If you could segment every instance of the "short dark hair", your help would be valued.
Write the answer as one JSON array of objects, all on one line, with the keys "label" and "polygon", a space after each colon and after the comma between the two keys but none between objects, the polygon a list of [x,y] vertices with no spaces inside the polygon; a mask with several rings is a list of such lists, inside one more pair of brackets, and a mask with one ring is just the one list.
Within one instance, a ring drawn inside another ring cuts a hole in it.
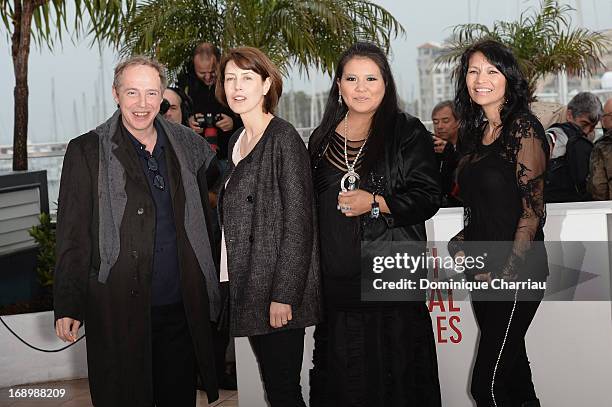
[{"label": "short dark hair", "polygon": [[217,98],[223,105],[228,106],[227,99],[224,88],[225,74],[225,69],[228,62],[233,61],[240,69],[251,70],[261,76],[263,80],[270,78],[271,82],[270,88],[264,97],[263,109],[265,113],[273,113],[277,105],[282,92],[282,78],[278,69],[266,55],[261,50],[251,47],[241,47],[231,49],[222,56],[217,73],[217,83],[215,87],[215,93]]},{"label": "short dark hair", "polygon": [[220,49],[211,43],[207,42],[201,42],[194,48],[192,57],[199,55],[209,57],[214,57],[219,62],[221,55]]},{"label": "short dark hair", "polygon": [[448,107],[451,111],[454,118],[457,120],[458,118],[456,111],[455,112],[454,102],[450,100],[444,100],[435,105],[433,109],[431,114],[432,116],[441,110]]}]

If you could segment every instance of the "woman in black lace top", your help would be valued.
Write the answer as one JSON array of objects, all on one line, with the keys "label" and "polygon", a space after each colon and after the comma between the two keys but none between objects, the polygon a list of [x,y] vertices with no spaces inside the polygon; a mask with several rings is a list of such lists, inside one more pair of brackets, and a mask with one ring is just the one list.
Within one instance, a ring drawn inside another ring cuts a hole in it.
[{"label": "woman in black lace top", "polygon": [[[474,44],[463,54],[455,75],[457,80],[455,102],[460,118],[460,150],[463,154],[458,169],[458,181],[465,207],[465,227],[450,241],[449,248],[454,256],[477,255],[478,250],[489,253],[485,269],[471,278],[490,282],[544,281],[548,273],[546,255],[542,245],[545,210],[543,192],[548,150],[543,128],[528,107],[530,97],[527,84],[511,51],[498,42],[487,40]],[[543,296],[543,290],[490,290],[485,296],[472,293],[473,310],[480,330],[479,345],[472,376],[471,392],[478,406],[540,406],[531,378],[531,373],[525,347],[524,337]]]}]

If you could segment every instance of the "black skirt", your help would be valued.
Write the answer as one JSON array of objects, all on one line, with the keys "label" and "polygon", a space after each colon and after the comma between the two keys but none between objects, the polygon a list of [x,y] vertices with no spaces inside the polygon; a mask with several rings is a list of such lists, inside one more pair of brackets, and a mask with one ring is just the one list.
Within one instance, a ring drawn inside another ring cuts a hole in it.
[{"label": "black skirt", "polygon": [[412,302],[376,309],[360,309],[328,310],[326,322],[318,325],[315,332],[315,347],[313,355],[314,368],[311,372],[310,383],[311,388],[310,407],[332,406],[427,407],[442,406],[438,376],[436,352],[430,316],[425,303]]}]

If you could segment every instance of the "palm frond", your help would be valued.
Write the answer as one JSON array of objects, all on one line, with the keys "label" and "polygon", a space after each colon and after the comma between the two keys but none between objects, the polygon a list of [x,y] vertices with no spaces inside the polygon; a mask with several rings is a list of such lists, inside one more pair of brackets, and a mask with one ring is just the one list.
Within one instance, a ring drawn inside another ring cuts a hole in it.
[{"label": "palm frond", "polygon": [[7,31],[10,35],[12,31],[12,26],[10,22],[13,18],[14,12],[12,3],[7,0],[0,0],[0,17]]},{"label": "palm frond", "polygon": [[[113,45],[118,44],[122,34],[120,30],[121,24],[132,14],[137,0],[74,0],[75,8],[75,14],[70,26],[68,20],[69,15],[66,0],[52,0],[41,3],[33,9],[31,34],[35,44],[40,48],[46,47],[52,52],[57,44],[62,44],[65,34],[70,33],[73,43],[79,38],[85,36],[91,36],[91,46],[95,43],[107,43]],[[0,0],[0,18],[10,34],[13,30],[14,5],[7,0]]]},{"label": "palm frond", "polygon": [[563,70],[576,75],[586,75],[591,74],[602,65],[601,56],[612,44],[602,33],[582,28],[572,28],[570,13],[573,9],[568,5],[564,5],[555,0],[543,0],[538,10],[531,8],[522,13],[516,22],[495,21],[491,28],[480,24],[464,24],[455,26],[451,36],[446,42],[445,48],[437,61],[442,62],[455,63],[467,48],[477,41],[486,38],[496,39],[512,49],[530,85],[531,90],[535,91],[537,81],[546,74],[559,72]]},{"label": "palm frond", "polygon": [[205,2],[194,0],[147,0],[139,3],[129,21],[125,21],[123,27],[123,41],[120,50],[121,58],[137,54],[152,56],[165,63],[172,77],[190,56],[193,48],[201,41],[209,41],[215,43],[220,33],[219,27],[220,11]]},{"label": "palm frond", "polygon": [[129,22],[125,22],[121,54],[125,56],[135,53],[153,55],[166,64],[171,74],[175,73],[187,58],[192,47],[202,41],[212,42],[224,49],[245,45],[257,47],[266,52],[285,74],[291,64],[306,72],[313,68],[331,73],[339,54],[356,40],[374,41],[388,50],[391,39],[404,34],[404,29],[395,18],[382,7],[369,1],[359,0],[277,0],[273,1],[249,0],[225,0],[213,1],[191,0],[146,0],[140,3]]}]

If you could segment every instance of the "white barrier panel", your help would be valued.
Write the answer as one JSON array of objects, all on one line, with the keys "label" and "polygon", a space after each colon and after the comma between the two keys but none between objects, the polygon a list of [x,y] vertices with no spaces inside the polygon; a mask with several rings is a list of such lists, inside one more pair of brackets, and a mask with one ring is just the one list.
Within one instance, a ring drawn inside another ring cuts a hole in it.
[{"label": "white barrier panel", "polygon": [[[610,301],[544,301],[540,306],[526,336],[527,350],[532,370],[535,388],[543,406],[567,407],[582,406],[610,406],[609,386],[612,375],[612,305]],[[439,373],[443,405],[455,407],[473,407],[469,392],[470,371],[474,360],[478,332],[469,301],[451,303],[445,301],[433,307],[431,315],[437,346]],[[612,201],[601,202],[549,204],[545,235],[547,241],[609,241],[612,234]],[[235,339],[240,407],[267,407],[257,365],[247,338]],[[462,228],[463,213],[461,208],[446,208],[440,210],[437,215],[426,223],[429,241],[446,241]],[[305,347],[301,378],[304,400],[308,402],[308,372],[312,368],[313,328],[306,330]],[[589,284],[603,284],[612,289],[610,281],[610,252],[606,258],[588,259],[602,267],[600,275],[604,277],[585,283],[587,289]]]},{"label": "white barrier panel", "polygon": [[[0,388],[21,384],[73,379],[87,377],[86,348],[84,339],[68,349],[57,353],[43,353],[26,346],[11,334],[4,326],[0,326]],[[54,315],[52,311],[36,313],[15,315],[2,317],[8,326],[16,332],[19,336],[32,345],[44,349],[58,349],[68,345],[56,337],[54,326]],[[79,335],[83,335],[83,329],[79,329]]]}]

